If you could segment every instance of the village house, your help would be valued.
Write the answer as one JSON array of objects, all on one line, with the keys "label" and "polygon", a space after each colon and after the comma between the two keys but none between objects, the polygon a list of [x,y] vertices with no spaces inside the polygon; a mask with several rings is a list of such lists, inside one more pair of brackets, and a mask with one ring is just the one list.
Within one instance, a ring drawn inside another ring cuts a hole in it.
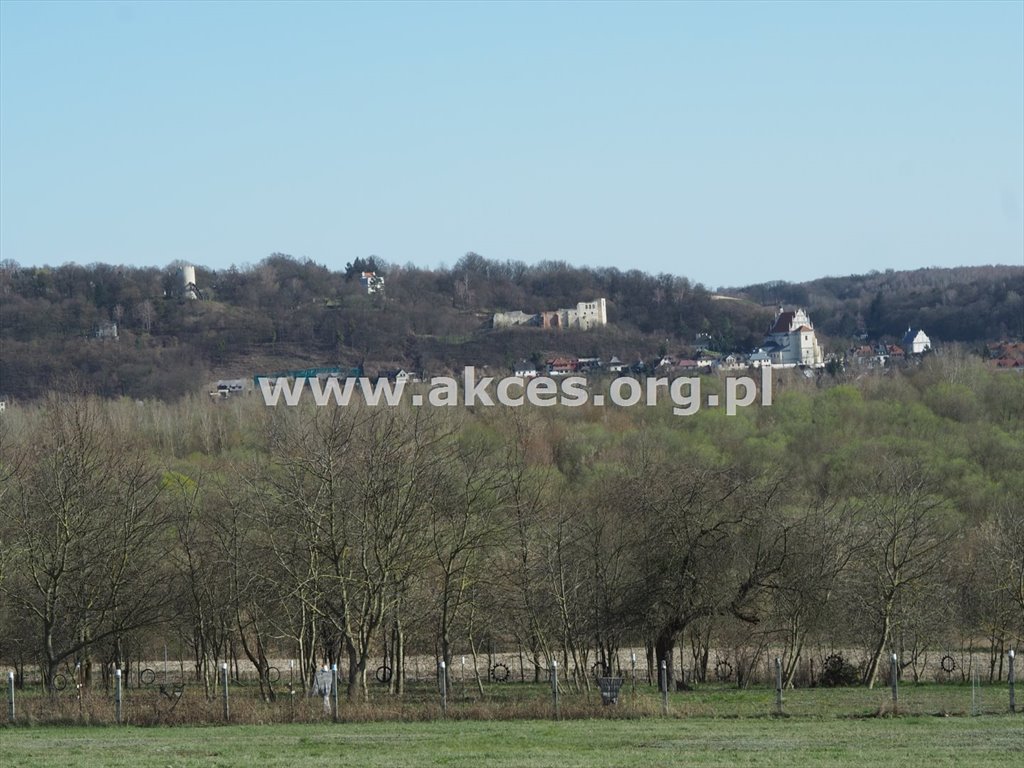
[{"label": "village house", "polygon": [[906,355],[912,355],[923,354],[931,349],[931,343],[929,337],[925,334],[923,330],[908,328],[901,342],[901,347]]},{"label": "village house", "polygon": [[548,374],[551,376],[566,376],[576,373],[578,366],[578,361],[573,358],[557,357],[547,361]]},{"label": "village house", "polygon": [[610,360],[607,367],[610,373],[621,373],[626,368],[626,364],[616,356],[613,356]]},{"label": "village house", "polygon": [[513,370],[514,376],[522,378],[532,378],[538,375],[537,367],[533,362],[526,360],[521,360],[515,365]]}]

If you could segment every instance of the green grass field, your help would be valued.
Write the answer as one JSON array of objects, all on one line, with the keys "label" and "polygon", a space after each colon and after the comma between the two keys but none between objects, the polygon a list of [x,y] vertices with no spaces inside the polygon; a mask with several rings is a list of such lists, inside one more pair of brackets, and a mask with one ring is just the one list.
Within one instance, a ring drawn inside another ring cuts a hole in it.
[{"label": "green grass field", "polygon": [[721,718],[545,721],[444,721],[413,723],[362,723],[152,728],[66,727],[8,728],[0,731],[0,763],[5,768],[28,766],[128,766],[132,768],[196,766],[461,766],[496,766],[578,768],[623,766],[862,766],[1006,768],[1024,763],[1024,717],[1003,715],[978,717],[929,717],[817,719],[725,719]]},{"label": "green grass field", "polygon": [[906,685],[901,688],[898,714],[893,716],[889,689],[839,688],[799,689],[785,692],[784,717],[773,716],[774,691],[762,687],[745,690],[722,684],[701,685],[697,691],[670,693],[668,718],[662,715],[660,695],[647,685],[624,688],[618,707],[602,707],[597,692],[565,693],[561,701],[562,721],[554,721],[549,689],[544,685],[491,685],[483,702],[467,687],[453,691],[446,720],[442,718],[435,688],[423,683],[398,700],[376,691],[368,704],[340,702],[339,723],[332,722],[319,699],[303,697],[264,703],[246,686],[231,687],[231,725],[224,725],[220,698],[209,700],[190,690],[171,714],[167,698],[152,689],[133,689],[125,694],[126,726],[114,727],[110,695],[99,690],[80,701],[73,695],[52,698],[28,691],[20,695],[17,726],[0,726],[0,768],[23,766],[130,766],[134,768],[192,766],[498,766],[603,768],[613,766],[882,766],[938,768],[942,766],[1024,766],[1024,714],[1008,715],[1008,687],[1002,683],[973,690],[967,685]]}]

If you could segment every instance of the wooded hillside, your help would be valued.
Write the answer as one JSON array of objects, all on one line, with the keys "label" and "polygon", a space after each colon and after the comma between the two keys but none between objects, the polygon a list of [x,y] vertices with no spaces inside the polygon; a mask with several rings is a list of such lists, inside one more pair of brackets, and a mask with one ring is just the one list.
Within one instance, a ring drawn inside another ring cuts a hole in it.
[{"label": "wooded hillside", "polygon": [[[517,360],[566,354],[632,360],[665,352],[683,356],[691,354],[696,334],[708,334],[713,348],[722,352],[749,351],[758,345],[778,303],[807,307],[827,349],[845,350],[856,333],[895,340],[911,325],[925,328],[935,342],[956,341],[972,344],[1024,334],[1024,267],[936,269],[817,280],[806,284],[772,283],[728,292],[738,300],[723,300],[683,277],[545,263],[494,262],[470,252],[449,269],[428,270],[361,259],[337,269],[275,253],[255,266],[217,271],[197,268],[197,283],[204,300],[181,300],[174,263],[165,269],[70,264],[54,268],[23,268],[10,261],[0,265],[0,396],[32,399],[51,389],[84,389],[101,395],[173,399],[199,390],[215,378],[247,378],[257,373],[325,365],[365,366],[368,371],[395,366],[436,374],[470,365],[508,370]],[[493,312],[520,309],[529,312],[572,306],[601,296],[608,299],[609,326],[586,332],[516,328],[496,331],[489,328]],[[384,293],[368,295],[357,277],[369,267],[385,277]],[[110,322],[118,325],[118,339],[96,339],[96,331]]]}]

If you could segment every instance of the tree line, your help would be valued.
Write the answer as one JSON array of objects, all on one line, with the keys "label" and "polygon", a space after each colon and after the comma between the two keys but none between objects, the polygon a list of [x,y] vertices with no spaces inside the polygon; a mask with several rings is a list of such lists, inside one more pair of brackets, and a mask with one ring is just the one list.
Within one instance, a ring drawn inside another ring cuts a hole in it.
[{"label": "tree line", "polygon": [[916,676],[936,649],[975,648],[990,653],[992,675],[1002,674],[1000,658],[1024,636],[1024,526],[1019,501],[1024,491],[1024,379],[987,371],[970,358],[933,358],[916,370],[825,385],[780,373],[774,405],[728,417],[717,409],[677,418],[666,408],[577,409],[267,408],[253,398],[145,404],[58,394],[0,414],[0,659],[52,681],[63,667],[79,663],[86,685],[167,643],[194,662],[196,681],[211,687],[220,662],[244,657],[256,668],[264,696],[272,698],[272,659],[297,658],[304,681],[323,663],[337,663],[346,676],[348,697],[362,699],[381,656],[394,671],[388,691],[402,696],[408,655],[469,656],[481,691],[488,676],[482,658],[493,649],[520,649],[539,675],[556,658],[575,685],[587,686],[592,667],[613,669],[622,648],[647,647],[651,669],[663,660],[674,670],[683,654],[698,678],[708,676],[714,649],[731,648],[741,676],[771,650],[784,660],[787,684],[797,683],[800,662],[830,649],[855,649],[855,682],[873,686],[891,649]]}]

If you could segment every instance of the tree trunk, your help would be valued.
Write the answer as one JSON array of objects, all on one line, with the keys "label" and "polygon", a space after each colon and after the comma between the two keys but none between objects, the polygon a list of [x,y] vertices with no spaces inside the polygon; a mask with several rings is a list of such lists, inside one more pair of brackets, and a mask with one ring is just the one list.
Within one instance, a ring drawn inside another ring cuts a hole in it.
[{"label": "tree trunk", "polygon": [[674,672],[674,650],[676,642],[676,633],[670,629],[666,628],[661,631],[656,638],[654,646],[657,678],[660,686],[660,673],[663,662],[666,669],[666,675],[671,676]]},{"label": "tree trunk", "polygon": [[886,605],[883,620],[883,626],[878,639],[873,650],[863,679],[865,684],[869,689],[873,688],[876,681],[881,657],[885,649],[889,636],[891,624],[891,603]]}]

